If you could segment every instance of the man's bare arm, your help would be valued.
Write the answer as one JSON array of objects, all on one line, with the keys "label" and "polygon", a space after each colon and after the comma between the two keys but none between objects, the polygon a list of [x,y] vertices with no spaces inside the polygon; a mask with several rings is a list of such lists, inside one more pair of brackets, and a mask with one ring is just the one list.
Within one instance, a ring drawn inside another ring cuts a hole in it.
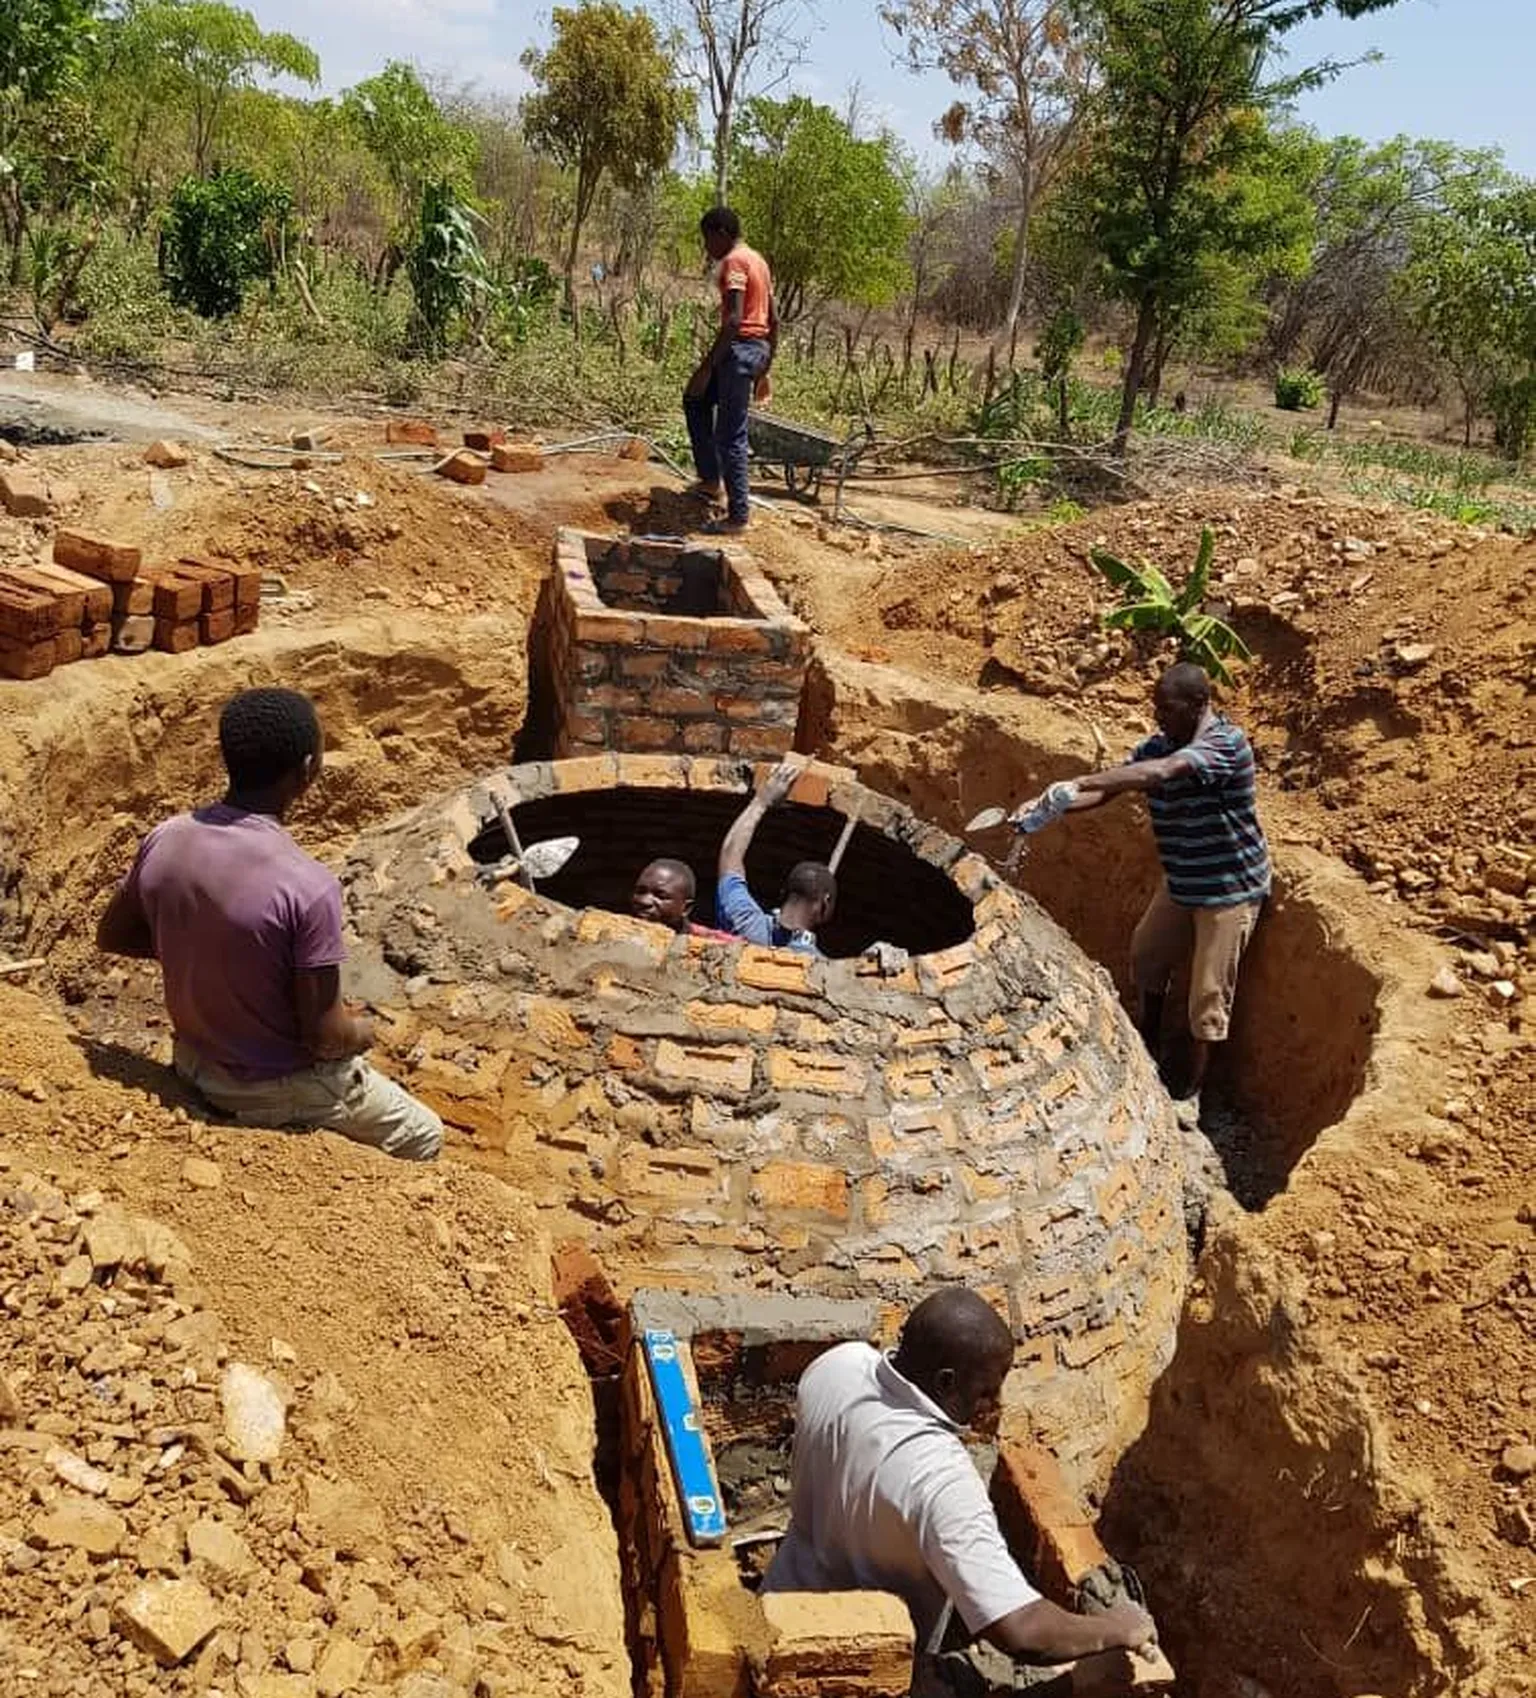
[{"label": "man's bare arm", "polygon": [[151,959],[155,957],[152,929],[137,892],[130,884],[123,884],[114,894],[99,922],[96,939],[98,948],[109,954],[139,959]]},{"label": "man's bare arm", "polygon": [[982,1637],[1008,1655],[1067,1661],[1114,1649],[1138,1650],[1156,1641],[1156,1628],[1149,1614],[1133,1604],[1123,1603],[1097,1615],[1079,1615],[1042,1599],[1009,1614],[983,1631]]},{"label": "man's bare arm", "polygon": [[786,761],[778,765],[733,824],[722,844],[718,861],[718,873],[721,878],[731,874],[745,877],[745,858],[758,826],[768,811],[785,800],[799,775],[799,768]]},{"label": "man's bare arm", "polygon": [[688,385],[689,393],[701,395],[708,386],[711,374],[724,357],[739,334],[744,311],[744,291],[732,290],[727,296],[720,326],[714,340]]},{"label": "man's bare arm", "polygon": [[[1079,789],[1079,803],[1084,797],[1095,796],[1105,799],[1128,792],[1153,792],[1194,770],[1194,762],[1186,752],[1180,751],[1160,759],[1129,763],[1088,774],[1076,781]],[[1074,811],[1080,811],[1078,804],[1074,802]]]},{"label": "man's bare arm", "polygon": [[340,968],[331,966],[297,971],[294,976],[294,990],[301,1043],[316,1061],[342,1060],[366,1052],[374,1042],[374,1024],[367,1015],[349,1010],[341,996]]}]

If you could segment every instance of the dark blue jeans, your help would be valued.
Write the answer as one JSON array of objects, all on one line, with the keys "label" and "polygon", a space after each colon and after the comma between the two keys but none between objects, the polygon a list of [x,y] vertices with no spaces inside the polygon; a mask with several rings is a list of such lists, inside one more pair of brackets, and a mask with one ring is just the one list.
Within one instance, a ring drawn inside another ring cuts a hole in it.
[{"label": "dark blue jeans", "polygon": [[769,348],[765,340],[737,340],[713,370],[708,387],[700,397],[685,395],[683,404],[695,466],[700,482],[725,484],[729,518],[734,522],[745,522],[749,514],[749,455],[747,421],[754,385],[768,364]]}]

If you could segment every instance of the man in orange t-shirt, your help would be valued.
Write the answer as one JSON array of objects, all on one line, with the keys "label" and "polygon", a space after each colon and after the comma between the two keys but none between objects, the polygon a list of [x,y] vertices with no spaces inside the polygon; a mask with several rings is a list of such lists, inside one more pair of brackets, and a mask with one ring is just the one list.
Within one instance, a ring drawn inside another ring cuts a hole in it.
[{"label": "man in orange t-shirt", "polygon": [[715,534],[734,534],[746,529],[749,513],[747,414],[754,396],[766,402],[770,393],[768,375],[776,349],[778,326],[771,274],[766,261],[741,240],[740,218],[727,207],[715,207],[704,215],[699,226],[709,257],[716,262],[722,306],[720,327],[712,345],[684,391],[684,407],[698,480],[693,492],[713,502],[726,495],[727,515],[704,528]]}]

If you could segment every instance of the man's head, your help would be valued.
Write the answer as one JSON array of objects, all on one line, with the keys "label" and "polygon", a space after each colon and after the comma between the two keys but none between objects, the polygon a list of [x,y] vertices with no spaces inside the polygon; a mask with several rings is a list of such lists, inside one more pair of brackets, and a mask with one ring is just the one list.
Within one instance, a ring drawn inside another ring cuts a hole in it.
[{"label": "man's head", "polygon": [[741,224],[738,215],[728,207],[717,206],[706,212],[700,220],[700,230],[707,252],[712,260],[718,261],[726,257],[741,237]]},{"label": "man's head", "polygon": [[1154,715],[1160,729],[1176,747],[1184,747],[1193,739],[1211,700],[1210,680],[1202,668],[1192,663],[1180,663],[1168,669],[1159,680],[1154,691]]},{"label": "man's head", "polygon": [[662,925],[679,932],[685,930],[691,917],[696,895],[696,876],[687,864],[675,859],[664,858],[653,861],[643,869],[636,881],[631,898],[631,913],[638,919]]},{"label": "man's head", "polygon": [[220,747],[229,778],[229,795],[281,816],[318,777],[324,752],[320,721],[311,700],[297,692],[273,687],[245,691],[227,703],[221,715],[219,730]]},{"label": "man's head", "polygon": [[943,1288],[920,1303],[908,1317],[893,1365],[957,1423],[987,1435],[997,1430],[1002,1388],[1013,1360],[1014,1342],[1008,1324],[975,1292],[959,1286]]},{"label": "man's head", "polygon": [[781,922],[793,930],[814,931],[830,919],[835,909],[837,897],[837,879],[828,866],[807,860],[794,866],[786,879],[780,913]]}]

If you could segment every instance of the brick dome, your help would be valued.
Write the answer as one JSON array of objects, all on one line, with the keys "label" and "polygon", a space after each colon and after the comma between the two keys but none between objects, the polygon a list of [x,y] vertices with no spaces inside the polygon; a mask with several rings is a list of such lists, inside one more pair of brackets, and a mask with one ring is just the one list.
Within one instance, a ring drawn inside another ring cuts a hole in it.
[{"label": "brick dome", "polygon": [[[1187,1273],[1180,1145],[1168,1102],[1106,976],[1040,910],[959,843],[839,769],[811,764],[787,805],[764,821],[748,869],[755,887],[770,893],[793,860],[826,856],[850,813],[860,819],[842,868],[839,922],[823,935],[830,959],[680,937],[622,913],[636,871],[656,854],[689,859],[704,891],[720,837],[750,788],[752,769],[728,760],[610,755],[520,766],[367,833],[354,847],[344,880],[365,995],[402,1013],[386,1034],[402,1076],[508,1176],[555,1180],[627,1282],[704,1290],[779,1290],[881,1300],[890,1323],[936,1282],[966,1281],[1008,1314],[1019,1342],[1007,1423],[1042,1438],[1084,1484],[1099,1478],[1139,1427],[1148,1388],[1171,1354]],[[489,890],[476,874],[504,851],[490,793],[508,802],[523,842],[576,833],[582,849],[536,896],[511,883]],[[905,970],[888,977],[856,953],[878,937],[913,952]]]}]

